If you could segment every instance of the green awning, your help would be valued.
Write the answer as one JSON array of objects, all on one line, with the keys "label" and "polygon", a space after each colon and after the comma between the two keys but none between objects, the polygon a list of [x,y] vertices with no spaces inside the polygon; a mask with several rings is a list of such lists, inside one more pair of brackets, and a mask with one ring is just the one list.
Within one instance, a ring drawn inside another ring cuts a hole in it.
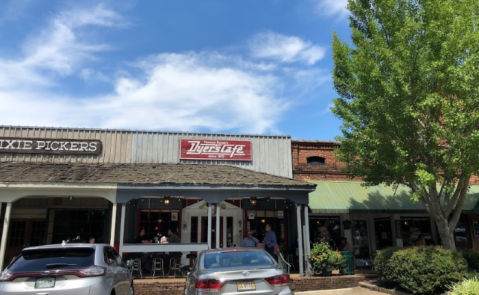
[{"label": "green awning", "polygon": [[[362,182],[344,181],[311,181],[307,181],[317,185],[316,190],[309,194],[309,206],[313,213],[412,213],[424,213],[426,212],[422,204],[411,200],[411,190],[405,186],[401,186],[396,190],[391,186],[380,185],[371,187],[366,187],[362,186]],[[469,214],[479,214],[479,185],[471,185],[469,191],[463,212]]]}]

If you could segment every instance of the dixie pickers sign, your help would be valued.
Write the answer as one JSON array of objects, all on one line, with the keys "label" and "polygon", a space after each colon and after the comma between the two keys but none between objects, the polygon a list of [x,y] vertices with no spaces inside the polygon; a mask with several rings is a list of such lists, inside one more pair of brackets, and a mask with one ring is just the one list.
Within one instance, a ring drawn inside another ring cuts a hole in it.
[{"label": "dixie pickers sign", "polygon": [[218,140],[210,140],[188,139],[181,139],[180,144],[180,159],[216,160],[235,161],[252,161],[252,148],[251,141]]},{"label": "dixie pickers sign", "polygon": [[101,154],[102,150],[102,145],[101,141],[97,140],[66,139],[45,139],[23,138],[0,138],[0,153],[14,153],[37,154],[60,154],[93,155]]}]

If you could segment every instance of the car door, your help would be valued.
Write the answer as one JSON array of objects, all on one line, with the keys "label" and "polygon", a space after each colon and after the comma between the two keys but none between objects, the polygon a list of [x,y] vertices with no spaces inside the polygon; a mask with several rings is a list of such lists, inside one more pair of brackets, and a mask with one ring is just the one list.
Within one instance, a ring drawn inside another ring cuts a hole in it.
[{"label": "car door", "polygon": [[129,295],[130,285],[132,283],[131,274],[122,258],[117,251],[113,248],[111,248],[113,254],[117,263],[117,265],[119,273],[119,279],[122,280],[118,283],[121,285],[121,289],[124,290],[125,294]]},{"label": "car door", "polygon": [[121,270],[121,267],[119,267],[114,254],[114,249],[110,247],[104,247],[104,255],[105,263],[107,266],[107,271],[106,276],[111,288],[115,289],[115,293],[121,295],[125,294],[124,285],[122,285],[124,275]]}]

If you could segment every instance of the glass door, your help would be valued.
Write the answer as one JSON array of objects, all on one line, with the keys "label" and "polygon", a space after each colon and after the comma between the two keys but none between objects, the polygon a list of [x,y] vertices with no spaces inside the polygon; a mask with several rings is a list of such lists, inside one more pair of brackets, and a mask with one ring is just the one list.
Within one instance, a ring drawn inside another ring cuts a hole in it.
[{"label": "glass door", "polygon": [[365,220],[353,220],[352,223],[353,245],[355,258],[360,259],[370,259],[370,249],[368,232],[367,221]]},{"label": "glass door", "polygon": [[375,236],[376,250],[380,250],[388,247],[392,247],[393,245],[393,241],[391,227],[391,220],[388,216],[387,218],[375,218],[374,220],[375,232]]}]

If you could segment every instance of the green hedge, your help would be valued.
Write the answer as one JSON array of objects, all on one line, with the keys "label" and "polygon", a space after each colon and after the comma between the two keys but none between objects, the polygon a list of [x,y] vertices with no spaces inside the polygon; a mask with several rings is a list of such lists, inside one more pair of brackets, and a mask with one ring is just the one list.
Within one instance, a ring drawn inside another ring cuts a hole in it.
[{"label": "green hedge", "polygon": [[[399,284],[403,288],[415,294],[422,294],[427,295],[442,292],[450,285],[463,280],[467,275],[467,263],[461,253],[437,247],[427,246],[429,247],[420,247],[404,248],[396,251],[393,249],[384,250],[377,254],[382,256],[375,266],[379,266],[378,275],[385,281],[393,281]],[[391,258],[387,259],[388,255]]]},{"label": "green hedge", "polygon": [[477,278],[470,278],[472,279],[467,279],[459,283],[453,284],[450,288],[450,292],[447,294],[454,295],[477,295],[479,292],[479,279]]},{"label": "green hedge", "polygon": [[479,251],[473,250],[465,250],[463,251],[462,252],[463,256],[466,260],[470,271],[474,271],[479,272]]},{"label": "green hedge", "polygon": [[380,280],[384,282],[394,282],[395,280],[394,272],[393,272],[391,267],[390,266],[390,260],[392,256],[394,253],[403,248],[395,247],[389,247],[391,248],[387,248],[380,250],[374,260],[374,267],[377,273]]}]

